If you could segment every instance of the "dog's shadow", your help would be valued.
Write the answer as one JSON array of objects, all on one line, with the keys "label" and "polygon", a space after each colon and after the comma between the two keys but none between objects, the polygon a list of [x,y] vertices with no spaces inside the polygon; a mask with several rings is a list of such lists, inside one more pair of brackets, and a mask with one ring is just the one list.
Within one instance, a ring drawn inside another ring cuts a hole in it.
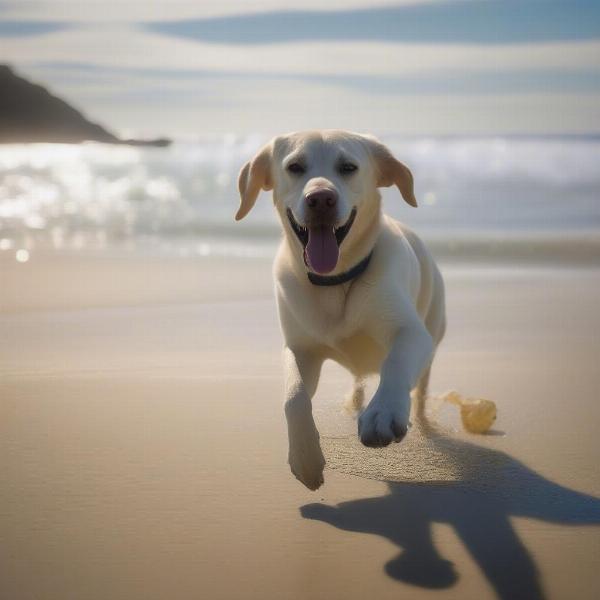
[{"label": "dog's shadow", "polygon": [[399,581],[428,588],[446,588],[452,586],[458,577],[452,563],[440,556],[433,543],[431,529],[432,523],[444,523],[452,526],[500,598],[537,600],[544,597],[537,567],[512,526],[510,517],[527,517],[553,523],[580,525],[600,524],[600,499],[561,486],[539,475],[520,462],[501,452],[449,437],[441,432],[427,426],[427,434],[437,449],[448,455],[458,468],[458,481],[433,483],[388,483],[390,493],[384,496],[357,500],[333,506],[318,503],[305,505],[300,509],[303,517],[323,521],[344,530],[375,534],[386,537],[403,551],[384,566],[387,575]]}]

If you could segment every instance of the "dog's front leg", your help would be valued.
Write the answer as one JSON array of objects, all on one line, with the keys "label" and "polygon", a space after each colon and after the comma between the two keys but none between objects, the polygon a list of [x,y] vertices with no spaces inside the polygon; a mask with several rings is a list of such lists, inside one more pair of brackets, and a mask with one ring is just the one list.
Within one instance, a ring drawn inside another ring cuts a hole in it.
[{"label": "dog's front leg", "polygon": [[316,390],[322,363],[322,359],[313,353],[305,351],[296,351],[286,348],[284,352],[284,357],[286,373],[286,388],[285,411],[288,426],[289,454],[288,458],[291,470],[295,477],[311,490],[316,490],[323,482],[323,472],[325,461],[319,443],[319,435],[312,414],[312,404],[311,400]]},{"label": "dog's front leg", "polygon": [[386,446],[393,441],[400,442],[407,433],[411,406],[410,393],[421,373],[429,363],[433,349],[433,343],[431,337],[421,322],[401,328],[393,338],[390,351],[382,365],[379,387],[369,405],[359,418],[359,436],[364,445],[372,447]]}]

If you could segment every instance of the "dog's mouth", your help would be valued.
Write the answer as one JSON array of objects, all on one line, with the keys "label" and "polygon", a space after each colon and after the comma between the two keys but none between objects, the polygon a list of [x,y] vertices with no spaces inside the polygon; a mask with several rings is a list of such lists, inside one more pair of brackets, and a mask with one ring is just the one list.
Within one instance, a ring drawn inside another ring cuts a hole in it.
[{"label": "dog's mouth", "polygon": [[301,226],[296,220],[291,209],[287,208],[287,216],[293,231],[303,246],[305,264],[314,271],[321,274],[328,273],[334,269],[337,264],[339,256],[339,248],[351,229],[357,213],[355,206],[348,219],[343,225],[336,227],[330,224],[322,224],[306,226]]}]

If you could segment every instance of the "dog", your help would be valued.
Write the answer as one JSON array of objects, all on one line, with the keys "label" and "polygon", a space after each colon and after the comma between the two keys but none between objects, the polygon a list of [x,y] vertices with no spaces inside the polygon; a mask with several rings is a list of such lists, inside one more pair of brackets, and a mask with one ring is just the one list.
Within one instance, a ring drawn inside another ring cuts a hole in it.
[{"label": "dog", "polygon": [[261,190],[271,191],[284,233],[273,267],[278,312],[285,343],[285,412],[288,430],[290,468],[295,477],[312,491],[322,486],[325,462],[312,412],[311,400],[316,390],[323,361],[330,358],[348,369],[356,379],[350,403],[358,413],[362,407],[364,378],[375,373],[380,375],[377,391],[358,419],[358,434],[363,445],[379,448],[402,440],[408,432],[412,390],[416,395],[417,414],[422,415],[432,359],[445,331],[444,285],[440,272],[423,242],[408,228],[382,213],[380,188],[396,185],[404,201],[416,208],[412,173],[374,136],[335,130],[293,132],[270,140],[240,171],[238,182],[241,202],[235,220],[243,219],[253,207]]}]

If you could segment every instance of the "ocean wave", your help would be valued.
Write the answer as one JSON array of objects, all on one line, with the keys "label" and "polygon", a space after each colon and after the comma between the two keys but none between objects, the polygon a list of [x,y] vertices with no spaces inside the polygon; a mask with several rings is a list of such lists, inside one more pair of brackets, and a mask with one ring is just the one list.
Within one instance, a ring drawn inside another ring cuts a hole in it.
[{"label": "ocean wave", "polygon": [[[226,136],[191,142],[179,142],[166,149],[121,147],[96,144],[68,145],[10,145],[0,147],[0,245],[18,247],[43,243],[57,248],[74,244],[79,247],[138,241],[143,237],[161,240],[194,238],[197,242],[261,252],[260,247],[273,244],[279,234],[275,213],[265,195],[245,222],[235,224],[233,219],[238,203],[236,181],[239,168],[265,140],[260,136]],[[600,229],[600,140],[593,138],[383,138],[414,173],[420,208],[416,211],[403,204],[395,190],[383,190],[386,211],[434,239],[448,242],[477,234],[481,239],[508,234],[524,239],[554,235],[557,241],[566,235],[595,235]]]}]

